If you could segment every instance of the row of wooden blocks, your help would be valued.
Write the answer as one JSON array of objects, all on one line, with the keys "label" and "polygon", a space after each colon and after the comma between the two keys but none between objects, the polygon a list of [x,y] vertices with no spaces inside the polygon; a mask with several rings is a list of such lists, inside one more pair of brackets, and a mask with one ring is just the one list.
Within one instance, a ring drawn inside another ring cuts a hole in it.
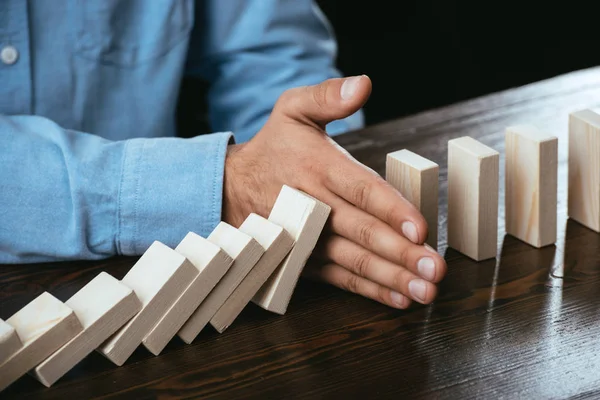
[{"label": "row of wooden blocks", "polygon": [[[508,126],[505,133],[505,232],[537,248],[553,244],[557,241],[557,192],[558,138],[531,125]],[[448,141],[448,167],[447,242],[448,246],[477,261],[497,257],[498,235],[499,178],[499,152],[470,137],[461,137]],[[595,231],[600,233],[600,111],[588,109],[569,114],[568,141],[568,217]],[[428,244],[437,249],[439,164],[405,149],[388,154],[386,160],[386,180],[397,189],[414,205],[421,211],[429,226]]]},{"label": "row of wooden blocks", "polygon": [[95,350],[121,367],[141,344],[157,356],[176,335],[189,345],[209,323],[220,333],[229,327],[250,301],[273,313],[284,314],[303,268],[315,246],[330,213],[329,206],[298,190],[283,186],[268,219],[252,213],[238,229],[222,221],[206,239],[190,231],[174,250],[159,241],[154,242],[120,281],[103,271],[64,303],[49,293],[44,292],[5,321],[0,320],[0,392],[28,372],[48,388]]}]

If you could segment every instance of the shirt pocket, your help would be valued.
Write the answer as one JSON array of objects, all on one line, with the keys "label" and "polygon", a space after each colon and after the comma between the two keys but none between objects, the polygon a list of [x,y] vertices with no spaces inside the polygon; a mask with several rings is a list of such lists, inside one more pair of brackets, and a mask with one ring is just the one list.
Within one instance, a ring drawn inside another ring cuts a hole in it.
[{"label": "shirt pocket", "polygon": [[158,58],[166,54],[179,43],[188,37],[194,22],[193,0],[74,0],[75,51],[78,56],[105,64],[121,66],[135,66]]}]

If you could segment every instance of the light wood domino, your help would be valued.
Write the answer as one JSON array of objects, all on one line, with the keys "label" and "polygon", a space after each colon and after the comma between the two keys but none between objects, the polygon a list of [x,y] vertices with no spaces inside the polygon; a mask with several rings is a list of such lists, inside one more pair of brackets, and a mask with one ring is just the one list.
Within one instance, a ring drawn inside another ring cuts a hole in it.
[{"label": "light wood domino", "polygon": [[15,329],[4,320],[0,319],[0,365],[4,363],[9,357],[22,347],[22,343]]},{"label": "light wood domino", "polygon": [[251,214],[238,229],[252,237],[264,248],[265,252],[256,264],[211,319],[210,323],[220,334],[231,325],[256,293],[293,247],[294,240],[283,228],[256,214]]},{"label": "light wood domino", "polygon": [[495,150],[470,137],[462,137],[448,141],[448,246],[477,261],[493,258],[497,256],[499,182],[499,153]]},{"label": "light wood domino", "polygon": [[506,233],[538,248],[555,243],[557,238],[557,179],[558,157],[558,138],[554,136],[541,131],[532,125],[519,125],[508,127],[505,132],[505,147],[506,151],[505,174],[505,219]]},{"label": "light wood domino", "polygon": [[43,384],[48,387],[52,385],[96,349],[99,345],[131,319],[141,308],[141,303],[131,288],[127,287],[118,280],[105,272],[101,272],[69,299],[65,302],[75,313],[84,328],[80,333],[47,358],[32,371],[32,375]]},{"label": "light wood domino", "polygon": [[600,232],[600,111],[589,109],[574,112],[569,115],[568,172],[568,217],[596,232]]},{"label": "light wood domino", "polygon": [[189,232],[174,250],[185,256],[194,266],[198,272],[196,276],[171,307],[143,340],[145,347],[154,354],[158,355],[181,328],[231,267],[233,260],[227,253],[218,246],[193,232]]},{"label": "light wood domino", "polygon": [[141,343],[143,339],[181,294],[197,274],[197,269],[183,256],[159,241],[155,241],[140,258],[124,277],[121,282],[135,291],[142,304],[141,310],[111,337],[99,346],[98,351],[118,366],[123,365]]},{"label": "light wood domino", "polygon": [[59,348],[69,341],[82,331],[83,327],[72,309],[49,293],[45,291],[5,321],[14,328],[22,342],[23,346],[0,366],[0,391],[3,390],[29,371]]},{"label": "light wood domino", "polygon": [[428,228],[428,235],[426,243],[437,250],[438,234],[438,204],[439,182],[439,168],[438,164],[406,149],[403,149],[398,151],[387,154],[386,161],[386,180],[395,188],[412,204],[419,210],[427,222]]},{"label": "light wood domino", "polygon": [[255,265],[264,252],[264,248],[253,238],[230,225],[221,221],[207,239],[225,251],[234,261],[227,272],[178,332],[178,336],[186,343],[191,343],[208,323],[222,305]]},{"label": "light wood domino", "polygon": [[272,209],[268,219],[272,222],[282,227],[291,235],[295,242],[293,248],[253,298],[253,302],[266,310],[283,315],[287,309],[298,280],[305,265],[315,247],[331,211],[330,206],[299,190],[284,185]]}]

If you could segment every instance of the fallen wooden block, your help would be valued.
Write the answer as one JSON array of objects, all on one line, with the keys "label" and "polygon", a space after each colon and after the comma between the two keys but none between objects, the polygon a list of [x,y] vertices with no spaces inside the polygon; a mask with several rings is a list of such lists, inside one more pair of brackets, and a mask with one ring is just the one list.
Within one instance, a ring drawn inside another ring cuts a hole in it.
[{"label": "fallen wooden block", "polygon": [[293,247],[294,241],[290,235],[281,227],[256,214],[251,214],[238,229],[252,237],[264,248],[265,252],[256,264],[219,309],[209,322],[220,334],[229,327],[256,293]]},{"label": "fallen wooden block", "polygon": [[600,112],[595,110],[587,109],[569,114],[568,195],[568,217],[596,232],[600,232]]},{"label": "fallen wooden block", "polygon": [[22,347],[22,343],[15,329],[10,325],[6,322],[0,319],[0,366],[11,356],[18,350]]},{"label": "fallen wooden block", "polygon": [[23,346],[0,366],[0,392],[29,371],[63,345],[80,333],[83,328],[73,310],[47,292],[44,292],[8,319],[6,322],[14,328],[22,342]]},{"label": "fallen wooden block", "polygon": [[187,258],[196,268],[198,274],[171,307],[143,340],[145,347],[154,354],[158,355],[176,334],[230,268],[233,262],[232,258],[218,246],[206,239],[190,231],[174,250]]},{"label": "fallen wooden block", "polygon": [[283,315],[287,310],[292,295],[302,271],[320,236],[331,210],[329,206],[303,192],[284,185],[273,207],[268,219],[272,222],[284,228],[291,236],[295,243],[294,247],[253,298],[253,302],[266,310]]},{"label": "fallen wooden block", "polygon": [[32,370],[32,375],[43,384],[49,387],[96,349],[99,345],[131,319],[141,308],[141,303],[132,290],[110,275],[105,272],[101,272],[68,300],[65,304],[72,309],[83,326],[83,330],[72,339],[38,365]]},{"label": "fallen wooden block", "polygon": [[178,333],[179,337],[188,344],[192,342],[249,272],[264,253],[264,249],[256,240],[225,222],[221,222],[209,236],[208,240],[221,248],[234,260],[229,270],[181,328]]},{"label": "fallen wooden block", "polygon": [[453,248],[476,261],[495,258],[497,254],[499,182],[499,152],[481,143],[470,137],[462,137],[448,141],[448,246]]},{"label": "fallen wooden block", "polygon": [[386,180],[395,188],[412,204],[419,210],[427,222],[428,228],[428,236],[426,241],[432,248],[437,249],[438,235],[438,203],[439,181],[439,168],[438,164],[408,150],[405,149],[387,154],[386,161]]},{"label": "fallen wooden block", "polygon": [[182,255],[160,242],[156,240],[141,257],[125,276],[121,282],[133,290],[142,303],[142,308],[131,320],[100,346],[97,350],[118,366],[123,365],[141,343],[143,339],[179,296],[197,274],[197,269]]},{"label": "fallen wooden block", "polygon": [[506,233],[511,235],[537,248],[555,243],[557,238],[557,179],[558,157],[558,138],[543,132],[531,125],[519,125],[506,128],[505,136],[506,143],[505,184],[505,217]]}]

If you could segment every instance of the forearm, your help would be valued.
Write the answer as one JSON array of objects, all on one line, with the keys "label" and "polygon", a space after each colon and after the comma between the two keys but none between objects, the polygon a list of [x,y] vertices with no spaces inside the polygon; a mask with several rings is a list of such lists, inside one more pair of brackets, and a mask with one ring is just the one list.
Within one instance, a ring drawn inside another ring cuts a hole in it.
[{"label": "forearm", "polygon": [[38,262],[74,259],[98,259],[120,254],[139,255],[156,239],[174,247],[190,229],[202,235],[209,233],[219,220],[221,211],[223,165],[229,133],[222,133],[191,139],[166,138],[162,139],[135,139],[112,142],[93,135],[63,129],[51,121],[40,117],[24,116],[12,117],[0,116],[0,140],[2,144],[0,176],[0,263],[15,263]]}]

